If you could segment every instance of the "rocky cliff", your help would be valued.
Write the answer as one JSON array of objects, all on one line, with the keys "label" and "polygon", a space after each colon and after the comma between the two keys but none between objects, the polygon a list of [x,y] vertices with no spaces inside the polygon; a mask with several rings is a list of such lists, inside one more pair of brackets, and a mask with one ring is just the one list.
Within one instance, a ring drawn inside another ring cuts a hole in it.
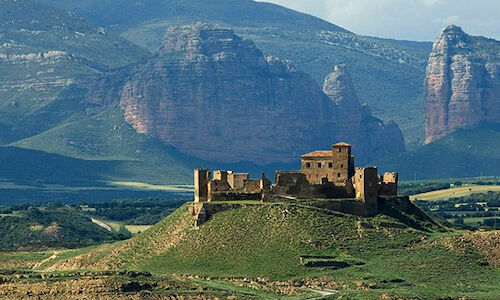
[{"label": "rocky cliff", "polygon": [[[287,162],[295,161],[301,153],[318,148],[329,148],[334,141],[343,140],[353,141],[354,150],[361,160],[367,161],[384,154],[401,151],[405,148],[401,133],[395,124],[385,126],[380,120],[373,118],[358,102],[350,79],[342,66],[325,81],[326,95],[308,75],[297,70],[289,63],[270,57],[265,57],[252,41],[240,38],[230,29],[198,24],[170,28],[156,57],[134,68],[124,80],[118,97],[127,120],[139,132],[153,136],[177,148],[182,152],[211,161],[222,162],[250,161],[256,163]],[[93,102],[100,100],[94,96]]]},{"label": "rocky cliff", "polygon": [[469,36],[459,27],[452,25],[445,28],[433,46],[433,50],[430,55],[427,69],[425,85],[426,93],[425,111],[426,115],[426,144],[445,136],[457,129],[462,128],[466,129],[474,127],[482,122],[493,123],[500,123],[500,42],[495,40],[482,37]]}]

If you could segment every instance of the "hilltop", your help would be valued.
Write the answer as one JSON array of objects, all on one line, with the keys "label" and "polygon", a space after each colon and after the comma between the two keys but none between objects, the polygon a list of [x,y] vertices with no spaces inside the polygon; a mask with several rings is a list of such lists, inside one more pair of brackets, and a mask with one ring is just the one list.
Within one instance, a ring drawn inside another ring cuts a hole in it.
[{"label": "hilltop", "polygon": [[[181,274],[202,279],[219,280],[214,282],[232,281],[243,286],[283,293],[298,292],[306,286],[340,290],[340,295],[362,298],[375,298],[384,294],[406,298],[416,297],[433,298],[448,296],[454,297],[493,298],[498,291],[498,273],[493,266],[489,265],[481,252],[487,250],[481,246],[464,249],[464,243],[476,242],[474,235],[456,238],[460,233],[447,230],[427,217],[418,210],[407,210],[406,214],[396,207],[388,207],[379,215],[372,217],[360,217],[312,207],[299,203],[283,203],[265,204],[242,202],[225,203],[233,208],[214,214],[210,220],[198,228],[194,227],[185,206],[145,232],[127,241],[101,247],[54,258],[43,266],[51,270],[86,269],[109,270],[123,269],[145,271],[155,274]],[[491,264],[497,263],[490,254]],[[207,285],[213,281],[202,281]],[[476,288],[470,286],[473,281]]]}]

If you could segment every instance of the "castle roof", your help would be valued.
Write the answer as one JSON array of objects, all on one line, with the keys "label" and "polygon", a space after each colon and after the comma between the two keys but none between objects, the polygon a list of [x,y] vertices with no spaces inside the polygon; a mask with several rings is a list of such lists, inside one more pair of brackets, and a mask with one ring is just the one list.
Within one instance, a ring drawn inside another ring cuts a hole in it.
[{"label": "castle roof", "polygon": [[332,157],[332,151],[322,150],[318,150],[320,151],[315,151],[308,153],[302,155],[301,157]]},{"label": "castle roof", "polygon": [[333,145],[334,146],[350,146],[352,145],[344,142],[340,142]]}]

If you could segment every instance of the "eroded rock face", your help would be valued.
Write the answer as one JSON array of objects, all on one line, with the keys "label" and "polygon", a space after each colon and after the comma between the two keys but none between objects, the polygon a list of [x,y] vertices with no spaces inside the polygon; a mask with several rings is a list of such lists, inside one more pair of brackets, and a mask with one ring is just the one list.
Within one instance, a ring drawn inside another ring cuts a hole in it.
[{"label": "eroded rock face", "polygon": [[375,119],[359,104],[345,67],[340,67],[325,81],[325,91],[332,94],[327,96],[308,75],[296,70],[291,64],[271,57],[266,57],[255,46],[253,42],[236,36],[232,30],[201,24],[196,25],[170,28],[157,57],[135,68],[124,81],[119,99],[127,120],[139,132],[151,135],[177,148],[182,152],[214,162],[234,162],[247,161],[256,163],[295,162],[302,153],[319,148],[329,149],[334,141],[347,140],[353,143],[355,152],[361,160],[369,161],[378,155],[404,150],[404,145],[401,133],[395,124],[385,125],[379,120]]},{"label": "eroded rock face", "polygon": [[475,37],[465,34],[460,27],[452,25],[443,29],[441,35],[434,43],[427,68],[425,85],[426,95],[425,109],[426,117],[426,144],[444,136],[460,128],[471,128],[482,122],[491,122],[496,123],[500,122],[500,42],[482,37]]}]

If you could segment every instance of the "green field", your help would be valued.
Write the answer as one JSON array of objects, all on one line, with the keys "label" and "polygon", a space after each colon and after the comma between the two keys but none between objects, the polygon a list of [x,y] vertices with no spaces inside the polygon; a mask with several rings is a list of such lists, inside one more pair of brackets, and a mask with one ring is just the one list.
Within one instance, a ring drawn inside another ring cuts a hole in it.
[{"label": "green field", "polygon": [[452,187],[448,189],[433,191],[415,195],[413,195],[409,198],[412,200],[417,200],[436,201],[459,197],[463,197],[471,195],[475,193],[483,193],[491,191],[500,191],[500,185],[465,185],[467,186]]}]

